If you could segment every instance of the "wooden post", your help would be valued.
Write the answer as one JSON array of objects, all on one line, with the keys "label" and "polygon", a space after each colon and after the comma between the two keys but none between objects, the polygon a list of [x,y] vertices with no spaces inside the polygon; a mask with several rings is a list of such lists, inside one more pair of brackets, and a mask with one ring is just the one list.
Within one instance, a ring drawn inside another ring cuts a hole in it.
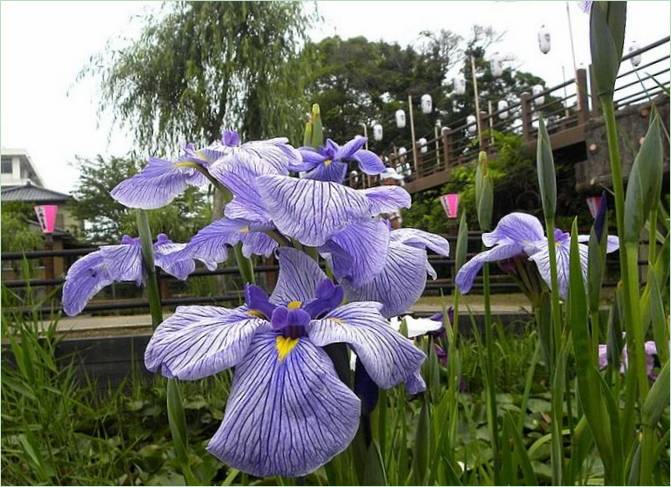
[{"label": "wooden post", "polygon": [[522,124],[523,141],[527,142],[532,142],[531,132],[532,126],[531,122],[532,116],[531,103],[530,98],[530,94],[524,92],[521,96]]},{"label": "wooden post", "polygon": [[471,65],[472,77],[474,92],[476,115],[477,127],[478,139],[480,148],[482,148],[482,129],[480,116],[479,97],[477,81],[474,56],[470,56]]},{"label": "wooden post", "polygon": [[589,106],[588,97],[587,74],[585,69],[578,69],[576,72],[576,90],[577,102],[578,118],[579,124],[585,124],[589,119]]},{"label": "wooden post", "polygon": [[446,171],[449,166],[450,155],[452,148],[452,135],[451,131],[448,126],[441,129],[441,133],[443,148],[443,158]]},{"label": "wooden post", "polygon": [[590,86],[591,108],[591,114],[593,118],[600,116],[600,104],[598,95],[595,88],[595,80],[593,71],[593,67],[591,64],[589,67],[590,82]]},{"label": "wooden post", "polygon": [[417,178],[418,168],[418,157],[416,143],[414,123],[413,108],[412,103],[412,99],[411,95],[408,95],[408,103],[410,122],[411,133],[412,143],[413,163],[415,175]]},{"label": "wooden post", "polygon": [[434,128],[435,147],[436,155],[436,165],[440,165],[440,159],[439,138],[439,127],[436,125]]}]

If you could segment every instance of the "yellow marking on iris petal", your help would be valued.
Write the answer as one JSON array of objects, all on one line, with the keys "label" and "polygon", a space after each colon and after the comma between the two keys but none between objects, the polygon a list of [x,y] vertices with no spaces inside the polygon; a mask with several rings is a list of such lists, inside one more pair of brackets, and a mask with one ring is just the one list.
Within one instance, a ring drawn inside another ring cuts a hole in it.
[{"label": "yellow marking on iris petal", "polygon": [[184,161],[180,162],[176,162],[174,165],[179,168],[197,168],[198,164],[195,163],[190,161]]},{"label": "yellow marking on iris petal", "polygon": [[266,316],[261,312],[257,310],[248,310],[247,313],[249,315],[257,318],[266,319]]},{"label": "yellow marking on iris petal", "polygon": [[278,360],[283,361],[286,357],[293,349],[299,342],[299,338],[292,338],[288,337],[278,336],[276,339],[276,347],[278,354]]},{"label": "yellow marking on iris petal", "polygon": [[333,161],[331,159],[327,159],[324,162],[324,164],[327,168]]},{"label": "yellow marking on iris petal", "polygon": [[250,228],[249,225],[246,225],[239,230],[239,232],[245,234],[250,232]]},{"label": "yellow marking on iris petal", "polygon": [[287,309],[291,310],[295,309],[299,309],[301,307],[302,303],[301,301],[297,301],[296,300],[289,302],[287,305]]}]

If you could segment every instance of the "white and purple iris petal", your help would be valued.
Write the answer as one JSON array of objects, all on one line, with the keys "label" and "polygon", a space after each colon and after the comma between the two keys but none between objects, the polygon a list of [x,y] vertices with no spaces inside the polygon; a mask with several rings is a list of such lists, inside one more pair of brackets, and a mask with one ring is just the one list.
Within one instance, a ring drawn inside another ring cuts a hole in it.
[{"label": "white and purple iris petal", "polygon": [[270,257],[278,244],[264,232],[273,229],[272,225],[261,224],[241,219],[222,218],[204,227],[186,244],[177,252],[167,258],[170,263],[175,260],[182,261],[187,258],[200,260],[211,270],[215,269],[218,263],[227,261],[228,255],[228,246],[233,246],[241,242],[243,255],[248,258],[255,254]]},{"label": "white and purple iris petal", "polygon": [[348,161],[355,161],[363,172],[369,175],[377,175],[385,170],[385,166],[379,157],[372,152],[363,148],[367,139],[361,136],[357,136],[342,146],[327,138],[325,145],[316,150],[308,147],[303,147],[299,149],[302,158],[302,162],[290,165],[289,169],[296,172],[305,172],[304,178],[342,183],[347,175]]},{"label": "white and purple iris petal", "polygon": [[313,259],[295,249],[280,248],[277,252],[281,270],[276,288],[271,297],[255,285],[246,287],[245,305],[233,310],[202,306],[180,307],[173,316],[159,325],[145,352],[145,363],[148,369],[181,379],[197,379],[235,366],[233,383],[222,424],[208,445],[208,451],[233,467],[256,476],[300,476],[314,471],[346,448],[356,434],[361,407],[359,399],[339,380],[331,360],[321,347],[326,344],[340,342],[348,343],[357,351],[371,377],[382,387],[391,387],[401,382],[408,382],[413,389],[420,390],[423,382],[418,373],[425,355],[391,328],[379,312],[380,305],[376,303],[353,303],[340,307],[344,290],[329,281]]},{"label": "white and purple iris petal", "polygon": [[302,244],[312,246],[322,246],[335,234],[356,222],[378,215],[381,209],[410,207],[410,198],[407,192],[401,188],[387,189],[378,191],[371,195],[365,191],[355,190],[334,182],[326,182],[309,179],[301,179],[279,176],[260,176],[258,180],[258,188],[270,217],[279,231],[283,234],[296,239]]},{"label": "white and purple iris petal", "polygon": [[[554,236],[555,236],[557,279],[560,295],[564,300],[568,295],[570,259],[570,234],[555,228]],[[544,239],[537,244],[537,252],[530,256],[530,260],[532,260],[536,263],[539,273],[548,286],[551,287],[550,261],[548,244],[547,239]],[[580,256],[580,263],[583,277],[586,281],[588,269],[588,245],[583,243],[579,243],[578,248]],[[619,249],[619,240],[617,236],[608,236],[606,247],[606,252],[610,253]],[[582,235],[577,238],[579,242],[585,242],[589,240],[589,235]]]},{"label": "white and purple iris petal", "polygon": [[207,179],[192,166],[195,164],[204,165],[204,161],[196,154],[190,145],[185,148],[185,155],[176,161],[172,161],[158,158],[149,158],[148,163],[140,172],[118,184],[110,193],[113,198],[122,204],[130,208],[155,209],[166,205],[190,186],[200,187],[207,183]]},{"label": "white and purple iris petal", "polygon": [[222,134],[221,140],[214,143],[207,148],[221,155],[214,165],[213,168],[222,163],[234,161],[239,158],[252,159],[260,159],[271,168],[275,174],[280,174],[287,175],[289,165],[300,163],[301,156],[297,149],[288,144],[288,138],[276,138],[260,141],[253,141],[242,143],[240,137],[237,132],[230,130],[224,130]]},{"label": "white and purple iris petal", "polygon": [[[644,349],[646,368],[646,373],[650,379],[654,380],[657,377],[654,371],[655,363],[655,356],[657,356],[657,349],[655,341],[646,341],[644,344]],[[608,355],[609,350],[607,344],[598,344],[598,367],[602,369],[607,367],[609,362]],[[626,344],[623,348],[620,361],[620,373],[625,373],[628,366],[628,355]]]},{"label": "white and purple iris petal", "polygon": [[[143,281],[143,267],[141,245],[139,238],[135,238],[124,235],[119,245],[104,246],[76,261],[69,269],[65,281],[62,294],[63,309],[67,315],[72,316],[79,314],[84,308],[90,299],[102,289],[115,282],[135,282],[137,286],[141,286]],[[186,244],[178,244],[171,242],[165,234],[159,234],[154,244],[155,264],[174,277],[183,280],[196,268],[191,256],[172,257],[183,249]]]},{"label": "white and purple iris petal", "polygon": [[405,312],[414,304],[424,291],[428,273],[433,279],[437,277],[427,258],[427,248],[440,255],[447,257],[449,253],[449,245],[448,241],[437,235],[414,229],[400,229],[390,232],[389,246],[383,268],[370,282],[360,285],[347,279],[342,281],[348,300],[359,301],[375,301],[384,304],[381,313],[386,317],[396,316]]},{"label": "white and purple iris petal", "polygon": [[529,214],[515,212],[503,217],[493,231],[482,235],[483,244],[491,248],[476,255],[461,267],[455,278],[455,284],[463,294],[468,293],[471,289],[476,276],[485,262],[495,262],[510,259],[519,255],[531,256],[537,252],[545,239],[543,227],[537,218]]}]

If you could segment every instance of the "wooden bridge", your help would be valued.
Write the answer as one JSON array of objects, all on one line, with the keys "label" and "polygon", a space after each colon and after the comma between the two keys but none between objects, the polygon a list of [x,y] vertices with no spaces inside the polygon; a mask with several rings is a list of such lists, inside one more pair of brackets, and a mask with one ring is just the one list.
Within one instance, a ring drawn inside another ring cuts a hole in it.
[{"label": "wooden bridge", "polygon": [[[482,134],[482,149],[493,159],[499,150],[493,136],[495,132],[519,134],[530,150],[535,151],[538,122],[541,112],[547,126],[555,156],[560,155],[559,161],[576,164],[576,185],[579,190],[587,191],[609,179],[609,174],[591,173],[589,166],[592,158],[605,158],[606,150],[598,151],[601,144],[605,150],[605,140],[599,140],[598,126],[602,125],[598,97],[593,93],[590,69],[577,69],[574,78],[536,94],[520,93],[517,102],[502,110],[492,111],[490,102],[488,112],[480,112],[479,119],[468,121],[464,119],[451,123],[451,127],[443,127],[438,135],[425,136],[426,144],[420,147],[418,143],[404,155],[394,146],[384,154],[386,164],[405,176],[404,185],[410,194],[441,186],[450,180],[452,167],[476,160],[479,152],[478,141],[478,123]],[[661,107],[664,121],[668,118],[670,76],[669,36],[628,54],[623,58],[615,88],[614,100],[618,117],[633,113],[639,120],[635,127],[628,126],[637,146],[641,136],[647,128],[650,103]],[[355,187],[368,187],[380,184],[379,177],[365,177],[357,183],[349,181]],[[602,167],[597,161],[593,165],[595,169]],[[481,100],[480,106],[486,105],[487,100]]]}]

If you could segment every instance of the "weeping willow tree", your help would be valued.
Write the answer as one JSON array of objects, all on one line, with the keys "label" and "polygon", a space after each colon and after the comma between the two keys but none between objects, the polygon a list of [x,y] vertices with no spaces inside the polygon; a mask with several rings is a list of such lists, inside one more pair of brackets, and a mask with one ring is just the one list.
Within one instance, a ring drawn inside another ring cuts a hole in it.
[{"label": "weeping willow tree", "polygon": [[208,143],[220,136],[222,127],[237,129],[245,140],[286,134],[297,142],[303,123],[302,112],[307,104],[304,98],[303,82],[307,66],[300,61],[298,54],[305,40],[305,33],[317,14],[306,5],[296,2],[166,2],[159,12],[145,16],[139,37],[121,47],[115,47],[121,39],[112,39],[103,52],[93,56],[81,72],[80,77],[94,76],[98,82],[100,112],[112,112],[116,124],[133,132],[138,149],[156,154],[170,153],[182,142]]}]

